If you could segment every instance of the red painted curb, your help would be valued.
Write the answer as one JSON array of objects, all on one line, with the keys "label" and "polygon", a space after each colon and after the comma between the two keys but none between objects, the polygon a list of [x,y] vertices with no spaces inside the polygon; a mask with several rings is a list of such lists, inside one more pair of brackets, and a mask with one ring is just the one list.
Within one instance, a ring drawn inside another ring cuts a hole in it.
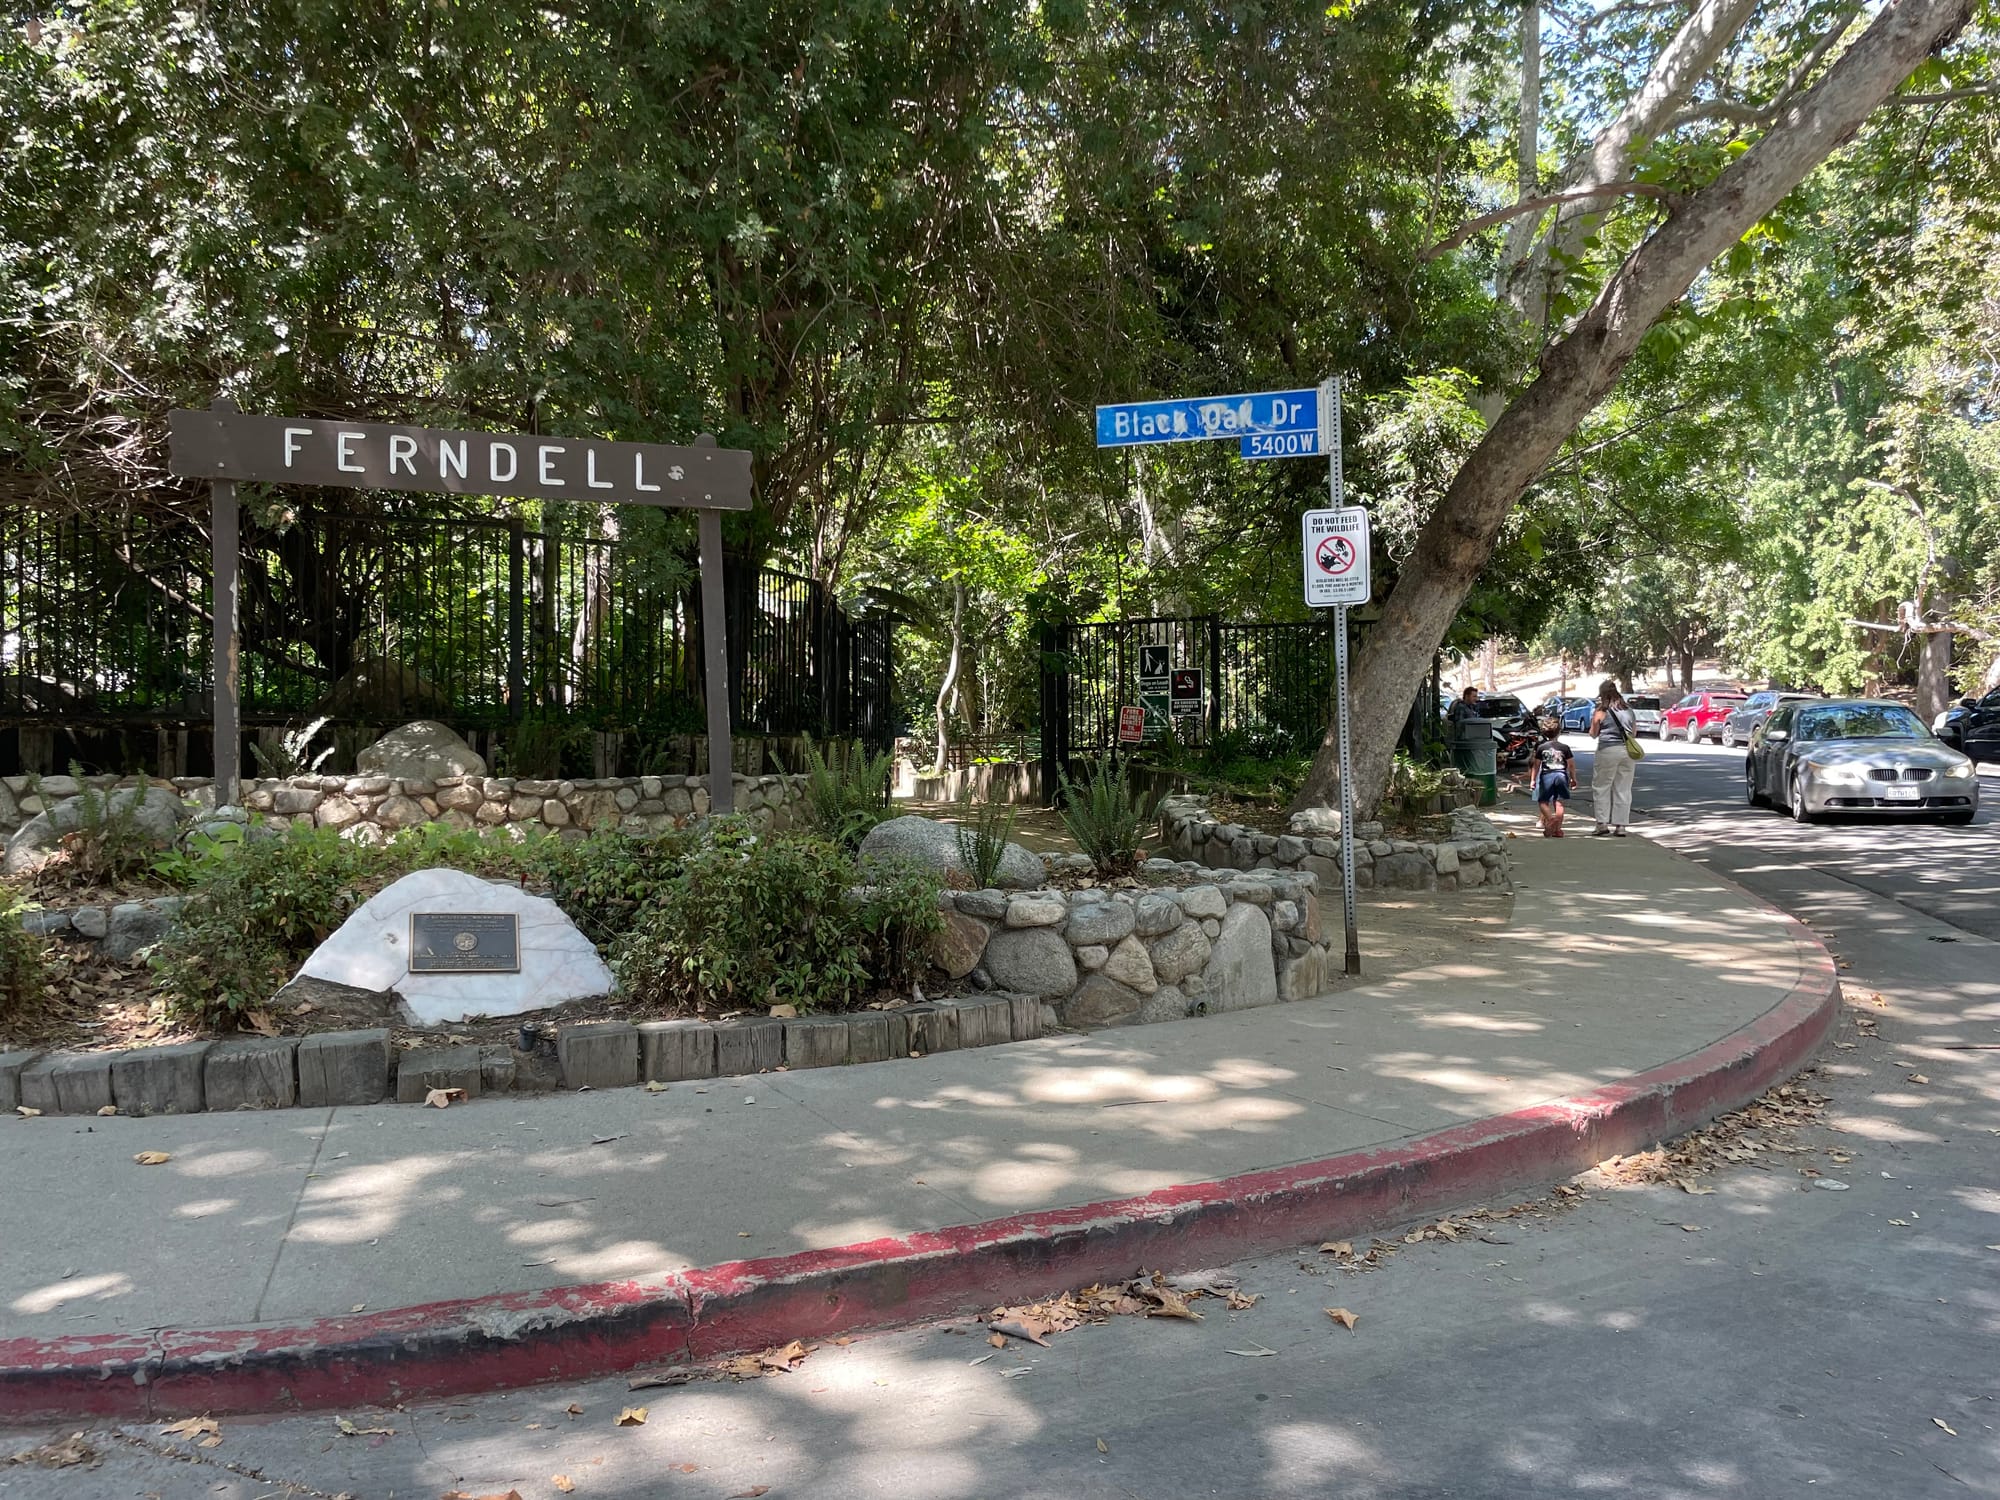
[{"label": "red painted curb", "polygon": [[1102,1203],[798,1254],[717,1265],[653,1280],[630,1280],[444,1302],[358,1316],[240,1329],[0,1341],[0,1417],[23,1420],[95,1416],[133,1418],[386,1404],[615,1372],[965,1311],[1153,1268],[1190,1269],[1369,1231],[1567,1176],[1609,1156],[1647,1148],[1739,1106],[1800,1069],[1825,1038],[1838,1012],[1839,986],[1832,958],[1803,924],[1786,917],[1802,975],[1782,1000],[1750,1024],[1687,1057],[1583,1095],[1360,1152]]}]

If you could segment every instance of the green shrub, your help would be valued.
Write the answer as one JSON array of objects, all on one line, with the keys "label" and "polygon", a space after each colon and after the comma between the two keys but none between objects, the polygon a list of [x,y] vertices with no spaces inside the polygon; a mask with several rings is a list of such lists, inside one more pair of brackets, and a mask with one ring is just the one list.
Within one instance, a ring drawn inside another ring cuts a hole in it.
[{"label": "green shrub", "polygon": [[1017,812],[1015,806],[987,801],[974,803],[969,789],[959,802],[961,821],[955,830],[960,857],[978,889],[996,886],[999,870],[1014,829]]},{"label": "green shrub", "polygon": [[0,886],[0,1018],[22,1016],[39,1004],[45,992],[46,971],[44,939],[27,931],[23,923],[24,914],[35,907],[13,886]]},{"label": "green shrub", "polygon": [[663,887],[677,876],[694,840],[680,831],[643,839],[601,829],[581,839],[548,838],[536,841],[527,851],[531,879],[546,887],[552,898],[599,949],[609,952],[631,931],[640,913],[657,899]]},{"label": "green shrub", "polygon": [[860,745],[834,744],[824,758],[808,736],[802,744],[806,762],[805,811],[814,829],[826,838],[854,850],[869,831],[889,816],[890,778],[894,758],[888,752],[872,756]]},{"label": "green shrub", "polygon": [[172,1011],[195,1019],[229,1016],[263,1005],[310,952],[383,882],[395,859],[391,849],[341,839],[333,829],[307,829],[296,825],[280,837],[248,839],[202,866],[177,923],[159,945],[153,958]]},{"label": "green shrub", "polygon": [[1140,839],[1152,816],[1152,802],[1136,793],[1118,765],[1108,758],[1094,763],[1079,786],[1063,775],[1064,802],[1060,812],[1066,828],[1100,874],[1113,875],[1128,872],[1136,865]]},{"label": "green shrub", "polygon": [[804,1009],[849,1005],[876,987],[906,983],[920,962],[925,941],[941,927],[936,875],[898,862],[861,861],[829,841],[795,834],[756,835],[735,820],[718,820],[642,914],[614,963],[625,991],[641,1004],[737,1008],[785,1003]]}]

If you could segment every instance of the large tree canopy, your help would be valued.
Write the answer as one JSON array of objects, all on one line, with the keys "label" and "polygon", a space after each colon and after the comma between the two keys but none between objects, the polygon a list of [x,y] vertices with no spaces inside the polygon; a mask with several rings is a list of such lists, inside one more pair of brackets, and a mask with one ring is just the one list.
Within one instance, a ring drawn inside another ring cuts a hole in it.
[{"label": "large tree canopy", "polygon": [[[29,13],[0,45],[0,501],[79,510],[188,509],[194,496],[163,475],[164,411],[227,391],[246,407],[679,440],[704,429],[755,453],[759,505],[733,543],[899,608],[914,625],[925,698],[972,703],[948,663],[979,678],[978,715],[1022,715],[1033,616],[1203,612],[1296,619],[1295,517],[1325,493],[1320,464],[1243,464],[1216,445],[1111,457],[1093,449],[1089,408],[1104,400],[1346,381],[1350,492],[1376,511],[1383,612],[1359,650],[1362,791],[1380,786],[1403,713],[1440,642],[1604,624],[1686,654],[1694,619],[1772,675],[1846,684],[1892,649],[1846,622],[1892,618],[1896,603],[1991,622],[1996,204],[1991,16],[1960,37],[1970,0],[1725,0],[1522,8],[1459,0],[1249,0],[1229,6],[942,1],[618,6],[377,0],[360,8],[95,0]],[[1718,626],[1705,564],[1768,581]],[[1330,751],[1306,794],[1330,791]]]}]

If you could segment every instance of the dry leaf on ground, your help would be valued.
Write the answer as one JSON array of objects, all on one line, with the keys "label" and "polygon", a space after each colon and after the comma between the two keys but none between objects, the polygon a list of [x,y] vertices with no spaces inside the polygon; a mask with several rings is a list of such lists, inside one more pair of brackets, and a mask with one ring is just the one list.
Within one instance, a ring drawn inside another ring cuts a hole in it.
[{"label": "dry leaf on ground", "polygon": [[33,1464],[47,1468],[65,1468],[83,1464],[95,1465],[102,1460],[100,1454],[86,1442],[82,1433],[78,1432],[59,1442],[54,1441],[12,1454],[8,1461],[17,1464]]},{"label": "dry leaf on ground", "polygon": [[573,1417],[578,1417],[584,1414],[584,1408],[579,1404],[575,1403],[571,1403],[564,1409],[567,1414]]},{"label": "dry leaf on ground", "polygon": [[778,1004],[770,1007],[768,1014],[773,1018],[786,1019],[796,1018],[798,1014],[797,1006],[790,1004]]},{"label": "dry leaf on ground", "polygon": [[1261,1294],[1248,1294],[1237,1291],[1230,1291],[1225,1298],[1225,1306],[1232,1311],[1247,1310],[1261,1300]]},{"label": "dry leaf on ground", "polygon": [[394,1436],[397,1430],[392,1427],[362,1427],[343,1416],[335,1418],[335,1425],[343,1435],[352,1436],[370,1435],[375,1436]]},{"label": "dry leaf on ground", "polygon": [[1942,1419],[1934,1417],[1931,1420],[1935,1425],[1950,1435],[1957,1436],[1956,1430],[1951,1427]]},{"label": "dry leaf on ground", "polygon": [[1919,1073],[1913,1073],[1908,1076],[1908,1081],[1915,1084],[1923,1085],[1927,1085],[1930,1081],[1926,1075]]},{"label": "dry leaf on ground", "polygon": [[190,1439],[218,1435],[221,1429],[218,1422],[210,1416],[183,1419],[162,1428],[163,1435],[181,1437]]},{"label": "dry leaf on ground", "polygon": [[242,1029],[250,1031],[267,1038],[276,1038],[279,1032],[275,1022],[267,1013],[261,1010],[252,1010],[240,1018]]},{"label": "dry leaf on ground", "polygon": [[457,1489],[440,1494],[439,1500],[524,1500],[517,1489],[511,1489],[506,1492],[493,1492],[483,1495],[476,1495]]},{"label": "dry leaf on ground", "polygon": [[576,1486],[573,1480],[566,1475],[558,1474],[551,1477],[551,1483],[559,1491],[565,1493],[573,1492]]},{"label": "dry leaf on ground", "polygon": [[630,1426],[643,1425],[647,1420],[649,1408],[643,1407],[627,1407],[622,1409],[616,1421],[616,1426]]},{"label": "dry leaf on ground", "polygon": [[1341,1256],[1350,1256],[1353,1252],[1352,1242],[1344,1241],[1322,1243],[1319,1247],[1319,1252]]},{"label": "dry leaf on ground", "polygon": [[1006,1347],[1007,1341],[1005,1337],[997,1332],[989,1335],[987,1342],[995,1349],[1002,1349]]},{"label": "dry leaf on ground", "polygon": [[118,1107],[114,1104],[108,1104],[99,1108],[95,1113],[100,1117],[115,1117],[118,1113]]},{"label": "dry leaf on ground", "polygon": [[1110,1450],[1107,1443],[1101,1438],[1097,1438],[1096,1443],[1097,1451],[1102,1454],[1109,1454]]},{"label": "dry leaf on ground", "polygon": [[43,1112],[41,1109],[26,1105],[16,1105],[15,1112],[23,1118],[36,1118],[41,1116]]},{"label": "dry leaf on ground", "polygon": [[757,1485],[731,1496],[728,1500],[755,1500],[769,1493],[771,1487],[767,1485]]},{"label": "dry leaf on ground", "polygon": [[138,1153],[134,1155],[133,1160],[137,1164],[150,1166],[164,1164],[171,1160],[171,1154],[163,1151],[152,1150]]},{"label": "dry leaf on ground", "polygon": [[1325,1313],[1334,1321],[1349,1330],[1353,1330],[1358,1322],[1358,1316],[1342,1306],[1324,1309]]},{"label": "dry leaf on ground", "polygon": [[1264,1347],[1259,1344],[1247,1349],[1230,1349],[1226,1351],[1233,1355],[1250,1358],[1275,1356],[1278,1351]]},{"label": "dry leaf on ground", "polygon": [[424,1102],[425,1106],[443,1109],[455,1102],[461,1102],[467,1097],[463,1088],[450,1088],[434,1088],[427,1091]]}]

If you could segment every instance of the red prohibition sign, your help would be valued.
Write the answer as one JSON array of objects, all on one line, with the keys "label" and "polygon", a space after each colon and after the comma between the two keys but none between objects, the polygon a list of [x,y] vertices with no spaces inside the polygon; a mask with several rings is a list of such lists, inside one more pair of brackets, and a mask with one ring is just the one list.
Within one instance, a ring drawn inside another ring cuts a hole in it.
[{"label": "red prohibition sign", "polygon": [[1355,546],[1347,536],[1336,534],[1322,538],[1315,551],[1315,560],[1318,567],[1328,574],[1338,575],[1349,571],[1356,561],[1357,553]]}]

